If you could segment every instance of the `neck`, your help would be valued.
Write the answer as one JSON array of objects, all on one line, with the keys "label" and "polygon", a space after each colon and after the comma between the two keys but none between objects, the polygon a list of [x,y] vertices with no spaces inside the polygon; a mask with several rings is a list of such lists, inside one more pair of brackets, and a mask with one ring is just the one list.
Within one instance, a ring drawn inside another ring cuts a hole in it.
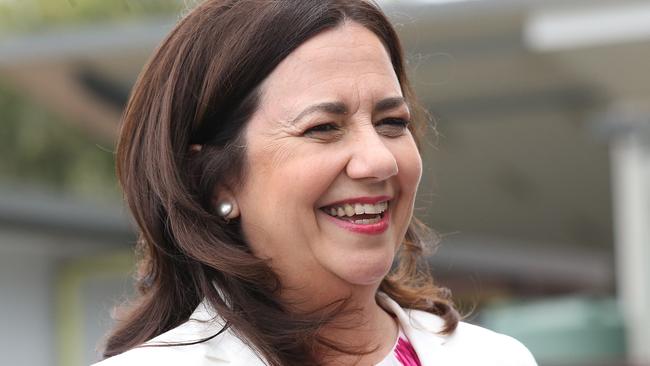
[{"label": "neck", "polygon": [[343,292],[341,288],[335,289],[323,289],[309,297],[311,301],[299,300],[293,295],[294,310],[310,312],[321,310],[328,304],[340,304],[336,302],[345,300],[341,314],[330,324],[326,325],[318,334],[325,339],[343,347],[347,351],[368,353],[360,355],[352,355],[323,346],[317,351],[321,356],[322,364],[334,366],[345,365],[365,365],[379,363],[391,350],[396,340],[398,329],[395,319],[378,304],[375,297],[378,285],[358,286]]},{"label": "neck", "polygon": [[353,300],[355,311],[344,315],[331,326],[325,328],[321,334],[327,339],[335,341],[339,344],[346,346],[349,350],[367,352],[361,355],[352,355],[327,349],[322,351],[324,364],[329,365],[373,365],[380,362],[391,350],[396,340],[398,329],[397,324],[393,317],[376,303],[374,292],[370,298]]}]

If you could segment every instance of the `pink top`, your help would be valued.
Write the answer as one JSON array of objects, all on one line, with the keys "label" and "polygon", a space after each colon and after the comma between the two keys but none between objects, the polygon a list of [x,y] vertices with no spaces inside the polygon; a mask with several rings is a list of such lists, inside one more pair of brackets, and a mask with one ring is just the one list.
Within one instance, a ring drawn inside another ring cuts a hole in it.
[{"label": "pink top", "polygon": [[375,366],[422,366],[414,349],[400,328],[398,339],[391,353],[383,360]]}]

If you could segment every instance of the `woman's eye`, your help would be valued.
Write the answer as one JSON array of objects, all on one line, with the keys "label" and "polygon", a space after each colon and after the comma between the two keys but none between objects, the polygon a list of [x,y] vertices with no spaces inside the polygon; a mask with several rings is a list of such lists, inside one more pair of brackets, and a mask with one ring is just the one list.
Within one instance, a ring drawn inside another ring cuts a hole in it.
[{"label": "woman's eye", "polygon": [[406,120],[401,118],[388,118],[383,120],[382,120],[378,123],[382,124],[386,124],[395,126],[399,126],[404,128],[408,126],[409,122],[409,121]]},{"label": "woman's eye", "polygon": [[410,122],[407,120],[400,118],[387,118],[378,122],[375,127],[379,133],[389,137],[397,137],[402,135],[406,130]]},{"label": "woman's eye", "polygon": [[309,135],[326,134],[338,131],[340,129],[339,128],[336,124],[332,123],[323,123],[325,124],[321,124],[308,128],[304,133],[305,135]]}]

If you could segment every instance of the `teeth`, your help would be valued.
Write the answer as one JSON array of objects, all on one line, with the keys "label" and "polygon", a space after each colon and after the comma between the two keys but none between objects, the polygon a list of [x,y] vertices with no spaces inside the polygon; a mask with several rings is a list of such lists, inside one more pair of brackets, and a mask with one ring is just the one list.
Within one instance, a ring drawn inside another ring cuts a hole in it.
[{"label": "teeth", "polygon": [[373,224],[378,222],[382,219],[379,217],[371,219],[369,219],[354,220],[352,221],[356,224],[362,224],[366,225],[369,224]]},{"label": "teeth", "polygon": [[355,215],[355,209],[349,204],[345,204],[344,207],[345,212],[347,216],[351,216],[350,217]]},{"label": "teeth", "polygon": [[379,214],[383,212],[387,209],[387,202],[382,202],[374,205],[370,204],[364,204],[364,210],[366,214]]},{"label": "teeth", "polygon": [[[326,210],[331,216],[346,217],[350,217],[355,215],[366,214],[380,214],[387,210],[388,202],[384,201],[376,204],[362,204],[358,203],[352,204],[345,204],[341,206],[335,207],[331,207]],[[362,220],[354,220],[357,221],[364,221]],[[371,221],[376,219],[370,219]]]}]

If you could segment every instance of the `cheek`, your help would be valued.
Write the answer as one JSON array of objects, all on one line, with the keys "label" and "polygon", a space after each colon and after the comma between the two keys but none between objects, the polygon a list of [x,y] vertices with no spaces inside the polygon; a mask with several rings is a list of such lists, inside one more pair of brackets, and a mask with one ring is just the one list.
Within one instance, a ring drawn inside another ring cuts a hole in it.
[{"label": "cheek", "polygon": [[[313,220],[314,216],[308,214],[316,208],[316,203],[328,189],[336,178],[340,169],[335,160],[327,154],[303,151],[299,146],[290,146],[278,144],[264,146],[267,148],[249,152],[249,173],[247,177],[243,196],[245,208],[249,211],[242,214],[249,216],[252,222],[261,223],[277,231],[284,228],[287,222],[301,222],[305,224],[305,220]],[[306,228],[311,226],[302,225]]]},{"label": "cheek", "polygon": [[414,194],[417,190],[422,174],[422,161],[418,150],[414,143],[413,144],[400,146],[396,153],[399,172],[400,185],[405,194]]},{"label": "cheek", "polygon": [[328,158],[327,154],[317,154],[307,153],[297,155],[280,163],[274,170],[269,171],[262,178],[273,182],[274,191],[267,189],[262,193],[266,195],[273,195],[280,205],[293,205],[292,211],[298,215],[304,215],[306,210],[311,210],[316,207],[317,203],[332,185],[341,171],[336,159]]},{"label": "cheek", "polygon": [[398,161],[399,175],[398,179],[400,188],[400,202],[398,207],[396,207],[394,220],[399,228],[398,233],[399,238],[398,242],[401,243],[405,234],[412,217],[415,203],[416,194],[422,173],[422,162],[418,151],[414,143],[413,146],[400,150]]}]

